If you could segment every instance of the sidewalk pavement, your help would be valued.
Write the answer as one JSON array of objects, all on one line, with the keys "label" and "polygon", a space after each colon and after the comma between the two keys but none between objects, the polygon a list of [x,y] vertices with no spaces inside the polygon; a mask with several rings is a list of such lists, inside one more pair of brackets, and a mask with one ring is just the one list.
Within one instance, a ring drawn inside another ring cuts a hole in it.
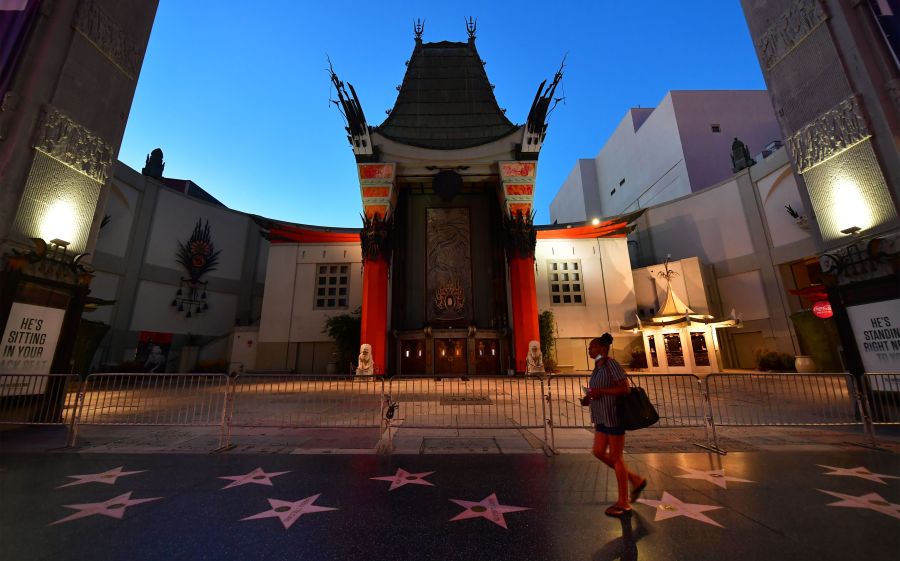
[{"label": "sidewalk pavement", "polygon": [[[418,437],[409,433],[409,452],[382,456],[365,447],[365,453],[260,453],[247,446],[219,454],[189,449],[209,436],[181,430],[181,444],[160,442],[176,435],[168,431],[142,437],[87,436],[77,452],[46,452],[52,430],[0,433],[0,558],[12,560],[154,560],[167,559],[314,560],[590,560],[797,560],[895,559],[900,548],[900,454],[839,443],[848,435],[833,433],[827,443],[794,433],[753,438],[754,451],[730,451],[725,457],[702,450],[684,439],[667,443],[664,431],[641,431],[658,442],[658,450],[642,453],[636,436],[628,445],[627,464],[649,482],[629,516],[618,520],[602,514],[617,496],[614,473],[580,448],[574,453],[546,456],[539,449],[519,454],[499,436],[492,437],[501,453],[433,454],[451,439],[488,439],[488,435],[421,437],[426,449],[413,450]],[[324,433],[245,434],[271,444],[271,451],[294,452],[329,443]],[[573,442],[584,443],[583,435],[572,434]]]}]

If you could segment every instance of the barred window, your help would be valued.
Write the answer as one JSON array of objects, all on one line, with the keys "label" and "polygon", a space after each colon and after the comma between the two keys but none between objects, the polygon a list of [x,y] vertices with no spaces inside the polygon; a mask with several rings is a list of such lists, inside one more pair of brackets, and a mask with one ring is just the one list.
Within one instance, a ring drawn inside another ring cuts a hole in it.
[{"label": "barred window", "polygon": [[551,303],[555,305],[564,305],[568,304],[579,305],[584,305],[584,295],[582,271],[580,260],[572,260],[568,261],[548,261],[548,277],[551,299]]},{"label": "barred window", "polygon": [[348,306],[349,274],[349,264],[318,264],[317,269],[315,295],[315,309],[345,308]]}]

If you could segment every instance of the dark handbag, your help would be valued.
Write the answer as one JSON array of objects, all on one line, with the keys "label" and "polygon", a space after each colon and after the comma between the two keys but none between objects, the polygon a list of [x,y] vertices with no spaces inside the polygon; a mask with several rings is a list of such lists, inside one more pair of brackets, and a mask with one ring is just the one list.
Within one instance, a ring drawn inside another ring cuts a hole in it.
[{"label": "dark handbag", "polygon": [[631,385],[629,393],[617,396],[616,401],[616,409],[619,425],[619,427],[629,431],[637,430],[651,426],[659,421],[659,416],[655,408],[649,399],[645,390],[638,386]]}]

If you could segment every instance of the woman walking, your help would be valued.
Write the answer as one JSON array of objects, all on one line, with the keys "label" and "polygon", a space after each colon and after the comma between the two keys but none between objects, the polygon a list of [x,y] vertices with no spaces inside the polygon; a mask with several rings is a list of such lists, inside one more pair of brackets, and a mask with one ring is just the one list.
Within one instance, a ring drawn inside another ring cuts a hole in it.
[{"label": "woman walking", "polygon": [[[621,517],[631,513],[631,503],[637,500],[647,483],[646,479],[628,470],[623,458],[625,430],[619,427],[616,412],[616,396],[626,394],[630,391],[626,375],[620,364],[608,356],[613,339],[609,333],[605,333],[600,337],[592,339],[587,350],[594,361],[594,367],[583,403],[590,406],[591,420],[596,429],[592,454],[615,471],[618,489],[618,501],[606,509],[605,514],[614,517]],[[629,481],[632,486],[631,494],[627,493]]]}]

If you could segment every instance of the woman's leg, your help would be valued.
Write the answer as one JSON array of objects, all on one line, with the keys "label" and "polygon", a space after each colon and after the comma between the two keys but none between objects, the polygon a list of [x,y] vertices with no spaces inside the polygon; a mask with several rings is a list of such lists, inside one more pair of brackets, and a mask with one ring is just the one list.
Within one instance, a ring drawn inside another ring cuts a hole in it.
[{"label": "woman's leg", "polygon": [[618,501],[614,504],[622,508],[629,508],[629,503],[628,486],[629,476],[637,477],[636,475],[629,472],[623,458],[624,442],[625,438],[624,435],[609,435],[609,451],[608,455],[613,467],[615,470],[618,487]]},{"label": "woman's leg", "polygon": [[598,431],[595,434],[592,450],[592,454],[597,458],[610,467],[614,467],[614,465],[609,458],[607,453],[608,441],[608,435],[605,434]]},{"label": "woman's leg", "polygon": [[[624,447],[624,436],[610,436],[596,431],[592,450],[592,454],[610,467],[615,469],[615,462],[612,457],[611,451],[612,445],[611,438],[618,438],[622,440],[619,455],[621,458]],[[627,479],[635,487],[641,484],[644,480],[641,476],[626,469]]]}]

